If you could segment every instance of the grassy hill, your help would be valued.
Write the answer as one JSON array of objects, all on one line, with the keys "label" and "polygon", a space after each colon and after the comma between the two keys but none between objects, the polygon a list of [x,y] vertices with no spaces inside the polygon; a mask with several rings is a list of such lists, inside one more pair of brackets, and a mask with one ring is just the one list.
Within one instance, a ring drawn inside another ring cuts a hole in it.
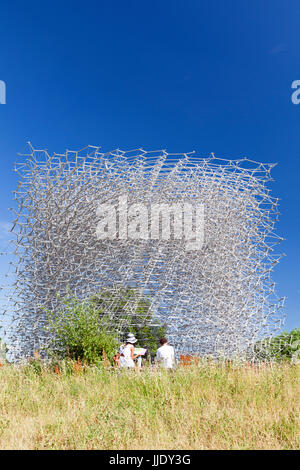
[{"label": "grassy hill", "polygon": [[0,449],[294,449],[299,448],[299,384],[299,367],[286,364],[277,364],[259,369],[250,367],[224,367],[212,364],[195,367],[182,367],[173,372],[148,370],[142,372],[98,369],[94,367],[83,367],[77,363],[68,363],[61,369],[56,368],[56,374],[52,369],[40,367],[38,363],[23,366],[3,365],[0,369]]}]

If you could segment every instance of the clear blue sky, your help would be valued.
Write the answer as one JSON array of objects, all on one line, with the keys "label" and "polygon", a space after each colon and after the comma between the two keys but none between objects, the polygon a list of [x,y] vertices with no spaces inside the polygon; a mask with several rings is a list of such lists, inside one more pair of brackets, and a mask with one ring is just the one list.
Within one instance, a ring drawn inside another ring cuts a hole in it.
[{"label": "clear blue sky", "polygon": [[[105,151],[118,147],[124,149],[143,147],[147,149],[164,148],[171,152],[195,151],[202,157],[214,152],[216,156],[235,159],[245,156],[254,160],[280,163],[273,171],[275,181],[272,185],[273,195],[281,198],[281,217],[277,232],[287,240],[280,247],[286,254],[274,274],[279,296],[287,296],[287,329],[299,326],[300,304],[299,206],[300,202],[300,106],[291,103],[291,82],[300,78],[300,0],[212,0],[90,1],[36,2],[2,2],[0,26],[0,78],[7,84],[7,104],[0,106],[0,157],[1,161],[0,210],[0,250],[6,245],[6,226],[11,217],[7,210],[11,205],[12,191],[17,183],[12,168],[18,152],[24,152],[28,139],[37,147],[59,152],[66,148],[77,149],[89,144],[102,146]],[[1,272],[6,270],[2,260]]]}]

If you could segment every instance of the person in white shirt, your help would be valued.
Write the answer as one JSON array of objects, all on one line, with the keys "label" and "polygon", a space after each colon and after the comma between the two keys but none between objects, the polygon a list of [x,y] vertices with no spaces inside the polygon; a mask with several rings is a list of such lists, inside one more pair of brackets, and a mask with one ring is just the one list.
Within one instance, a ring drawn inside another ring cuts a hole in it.
[{"label": "person in white shirt", "polygon": [[134,345],[137,341],[137,340],[132,333],[129,333],[126,340],[126,344],[121,346],[121,347],[119,351],[119,364],[121,367],[128,368],[135,368],[135,365],[134,360],[140,357],[142,355],[140,354],[134,354]]},{"label": "person in white shirt", "polygon": [[159,365],[167,369],[173,369],[175,364],[175,359],[174,348],[171,346],[169,346],[166,338],[161,338],[160,341],[161,347],[158,348],[156,356],[156,360]]}]

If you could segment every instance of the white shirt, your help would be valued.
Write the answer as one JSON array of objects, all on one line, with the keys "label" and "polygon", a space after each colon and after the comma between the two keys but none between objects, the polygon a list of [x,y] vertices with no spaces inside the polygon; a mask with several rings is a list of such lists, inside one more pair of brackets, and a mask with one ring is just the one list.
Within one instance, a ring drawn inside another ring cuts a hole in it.
[{"label": "white shirt", "polygon": [[133,359],[131,357],[131,345],[127,344],[122,350],[123,356],[120,356],[120,366],[123,367],[134,368],[135,366]]},{"label": "white shirt", "polygon": [[158,348],[156,356],[157,361],[159,362],[162,367],[167,368],[173,368],[174,366],[175,360],[174,349],[173,347],[168,345],[169,344],[164,344],[164,345],[159,348]]}]

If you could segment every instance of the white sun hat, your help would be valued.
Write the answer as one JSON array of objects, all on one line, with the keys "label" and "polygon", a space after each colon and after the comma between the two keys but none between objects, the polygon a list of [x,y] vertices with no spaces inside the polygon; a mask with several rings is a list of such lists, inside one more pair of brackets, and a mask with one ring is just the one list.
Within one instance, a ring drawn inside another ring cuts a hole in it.
[{"label": "white sun hat", "polygon": [[133,334],[131,333],[130,333],[127,335],[126,342],[128,342],[132,344],[136,343],[137,341],[137,340]]}]

